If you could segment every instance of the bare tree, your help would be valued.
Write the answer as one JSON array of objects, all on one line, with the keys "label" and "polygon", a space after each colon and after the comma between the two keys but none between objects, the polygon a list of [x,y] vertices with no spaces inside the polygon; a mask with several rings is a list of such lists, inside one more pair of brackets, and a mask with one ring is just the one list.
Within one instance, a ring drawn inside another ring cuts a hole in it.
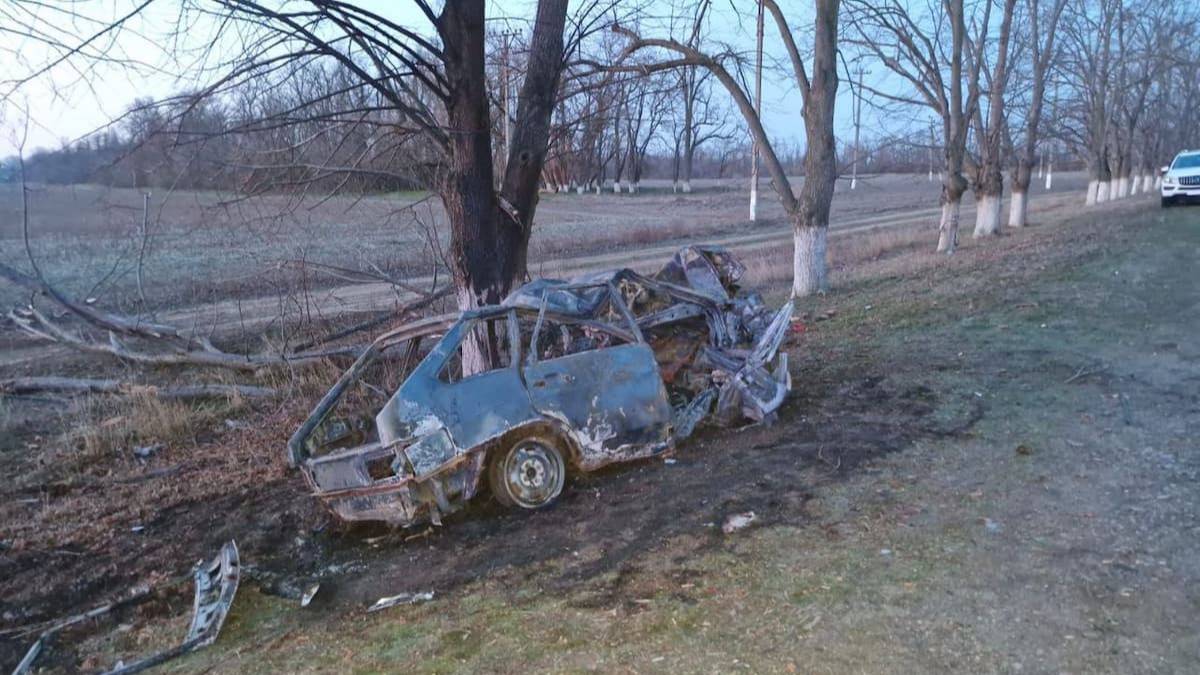
[{"label": "bare tree", "polygon": [[[422,168],[427,185],[440,196],[451,225],[450,261],[461,308],[496,302],[526,273],[526,251],[537,203],[537,190],[564,58],[567,0],[538,0],[503,175],[496,181],[491,160],[493,140],[485,62],[486,16],[484,0],[458,0],[444,3],[438,12],[427,0],[412,0],[428,29],[403,25],[363,7],[339,1],[315,0],[284,8],[252,0],[188,0],[172,27],[182,37],[196,17],[204,17],[216,33],[211,50],[235,41],[243,51],[234,59],[198,60],[211,82],[196,98],[217,98],[251,82],[276,88],[312,73],[310,63],[335,63],[347,76],[346,89],[362,92],[369,105],[332,111],[321,109],[322,100],[310,100],[257,124],[284,127],[318,120],[341,121],[349,128],[375,114],[384,138],[372,147],[420,146],[430,162]],[[105,58],[96,48],[99,37],[111,36],[119,30],[112,22],[66,46],[62,60]],[[45,35],[38,12],[27,12],[29,35]],[[323,171],[355,172],[361,167],[325,167]]]},{"label": "bare tree", "polygon": [[1051,65],[1055,55],[1058,23],[1068,0],[1051,0],[1048,7],[1040,0],[1025,0],[1025,18],[1027,33],[1029,75],[1029,98],[1025,116],[1023,132],[1014,155],[1009,223],[1009,227],[1024,227],[1026,223],[1029,190],[1032,166],[1039,142],[1046,87]]},{"label": "bare tree", "polygon": [[851,0],[849,18],[857,34],[856,42],[913,88],[913,95],[870,89],[875,96],[895,103],[928,106],[940,117],[943,129],[944,170],[941,197],[942,212],[939,227],[938,252],[952,253],[956,247],[962,197],[968,186],[964,171],[969,122],[977,109],[981,92],[979,84],[990,14],[990,4],[985,0],[983,16],[975,25],[975,37],[968,36],[965,0],[942,0],[939,7],[930,5],[925,14],[915,14],[908,4],[900,1]]},{"label": "bare tree", "polygon": [[[988,73],[987,117],[983,115],[982,106],[977,106],[972,115],[974,123],[979,156],[975,168],[973,186],[976,197],[976,223],[973,237],[980,237],[999,234],[1003,177],[1002,170],[1008,122],[1004,110],[1006,92],[1009,80],[1008,70],[1010,39],[1016,0],[1002,0],[1002,15],[994,58],[994,64]],[[990,55],[984,44],[980,44],[974,53],[985,59]],[[985,32],[977,38],[984,43],[989,38]],[[988,1],[984,23],[992,4]]]},{"label": "bare tree", "polygon": [[1091,205],[1109,201],[1111,178],[1109,128],[1112,113],[1111,96],[1114,57],[1113,38],[1118,23],[1122,0],[1077,0],[1069,5],[1063,33],[1064,47],[1062,66],[1072,105],[1064,111],[1075,116],[1080,124],[1064,126],[1069,142],[1085,157],[1089,175],[1086,204]]},{"label": "bare tree", "polygon": [[[710,72],[729,92],[758,145],[773,187],[793,225],[793,295],[803,297],[827,288],[827,239],[829,212],[837,170],[833,118],[837,84],[836,59],[839,0],[816,0],[811,72],[806,68],[785,15],[774,0],[763,0],[765,8],[772,15],[788,55],[796,85],[801,92],[807,145],[805,160],[805,180],[797,200],[785,170],[746,90],[725,65],[731,54],[712,55],[672,38],[645,38],[626,28],[614,25],[614,30],[629,40],[623,56],[613,68],[619,71],[649,73],[695,66]],[[675,56],[631,65],[625,62],[631,57],[658,50]]]}]

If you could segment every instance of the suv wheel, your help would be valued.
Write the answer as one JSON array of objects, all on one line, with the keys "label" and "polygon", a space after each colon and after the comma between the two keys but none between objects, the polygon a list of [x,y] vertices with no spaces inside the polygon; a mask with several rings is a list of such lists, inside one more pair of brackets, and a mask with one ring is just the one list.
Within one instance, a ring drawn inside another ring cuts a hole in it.
[{"label": "suv wheel", "polygon": [[1173,205],[1173,199],[1168,197],[1161,197],[1161,208],[1167,208]]},{"label": "suv wheel", "polygon": [[560,495],[565,483],[566,470],[563,456],[557,445],[548,440],[536,437],[523,439],[495,455],[491,460],[488,472],[489,486],[497,501],[506,506],[514,506],[526,509],[538,509],[551,505]]}]

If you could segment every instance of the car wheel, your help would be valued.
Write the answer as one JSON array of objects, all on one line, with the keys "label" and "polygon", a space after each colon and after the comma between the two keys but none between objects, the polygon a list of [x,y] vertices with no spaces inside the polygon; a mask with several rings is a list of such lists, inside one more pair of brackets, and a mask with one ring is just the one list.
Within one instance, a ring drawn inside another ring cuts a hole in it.
[{"label": "car wheel", "polygon": [[565,483],[566,471],[564,457],[555,443],[541,438],[525,438],[494,456],[489,467],[489,486],[497,501],[504,505],[530,509],[539,509],[550,505],[559,497]]},{"label": "car wheel", "polygon": [[1161,197],[1161,208],[1167,208],[1173,205],[1173,201],[1171,198],[1165,197]]}]

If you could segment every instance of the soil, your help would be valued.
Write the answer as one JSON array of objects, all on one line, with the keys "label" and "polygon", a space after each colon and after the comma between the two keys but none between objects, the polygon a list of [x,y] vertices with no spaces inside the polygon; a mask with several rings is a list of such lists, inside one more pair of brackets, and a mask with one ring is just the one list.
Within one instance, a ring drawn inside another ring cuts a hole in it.
[{"label": "soil", "polygon": [[[519,606],[527,594],[563,596],[573,611],[651,616],[644,599],[663,592],[681,606],[704,606],[722,574],[699,563],[714,556],[759,570],[737,602],[768,612],[778,607],[770,570],[787,568],[789,580],[831,564],[861,572],[851,588],[823,579],[808,591],[831,617],[822,628],[807,627],[822,650],[774,648],[793,635],[793,617],[749,629],[741,618],[727,620],[745,642],[722,647],[755,670],[980,670],[1185,671],[1197,652],[1196,545],[1200,362],[1194,339],[1200,326],[1200,297],[1191,272],[1200,260],[1200,237],[1193,212],[1150,213],[1145,202],[1132,201],[1103,216],[1094,212],[984,242],[969,242],[949,261],[922,252],[882,258],[853,286],[805,303],[805,330],[791,344],[795,389],[773,425],[734,430],[709,429],[680,447],[670,461],[648,461],[573,479],[556,507],[535,513],[506,512],[483,498],[438,529],[407,531],[340,527],[317,508],[282,460],[283,443],[305,408],[301,400],[247,413],[244,426],[202,434],[191,447],[169,448],[146,464],[108,459],[66,479],[46,470],[44,482],[18,481],[4,490],[0,596],[1,630],[84,609],[145,581],[162,583],[232,538],[264,578],[322,582],[320,643],[381,595],[429,590],[450,598],[446,616],[458,616],[455,603],[491,593]],[[661,670],[690,671],[716,667],[667,648]],[[257,654],[256,667],[294,669],[283,646]],[[726,517],[752,511],[757,518],[742,536],[721,533]],[[70,670],[84,658],[64,643],[46,663]],[[15,663],[30,639],[0,641],[0,663]],[[612,651],[623,670],[646,667],[632,637],[630,651]],[[537,670],[578,666],[558,650]],[[237,660],[217,668],[238,671],[248,664]],[[5,469],[25,465],[8,453]]]}]

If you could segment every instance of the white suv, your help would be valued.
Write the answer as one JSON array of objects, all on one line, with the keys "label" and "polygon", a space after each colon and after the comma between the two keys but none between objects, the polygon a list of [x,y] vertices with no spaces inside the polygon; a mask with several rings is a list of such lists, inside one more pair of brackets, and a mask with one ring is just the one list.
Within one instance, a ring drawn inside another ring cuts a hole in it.
[{"label": "white suv", "polygon": [[1200,151],[1189,151],[1185,150],[1177,155],[1169,167],[1164,167],[1161,190],[1161,205],[1165,207],[1192,199],[1200,200]]}]

